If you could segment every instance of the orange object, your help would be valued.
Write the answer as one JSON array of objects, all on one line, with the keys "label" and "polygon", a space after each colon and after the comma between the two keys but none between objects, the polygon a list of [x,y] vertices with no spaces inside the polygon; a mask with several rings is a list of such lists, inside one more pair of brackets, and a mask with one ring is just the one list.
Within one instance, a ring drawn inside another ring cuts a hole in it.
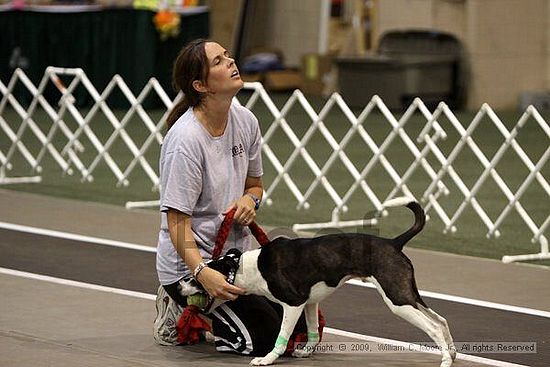
[{"label": "orange object", "polygon": [[153,18],[153,22],[156,28],[160,35],[161,40],[165,40],[171,37],[175,38],[179,35],[181,19],[179,14],[168,10],[159,10]]}]

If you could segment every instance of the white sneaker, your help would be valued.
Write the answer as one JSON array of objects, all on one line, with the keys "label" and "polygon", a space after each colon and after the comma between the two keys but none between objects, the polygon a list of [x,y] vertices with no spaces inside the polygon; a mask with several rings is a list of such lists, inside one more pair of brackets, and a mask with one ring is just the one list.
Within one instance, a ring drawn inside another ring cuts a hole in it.
[{"label": "white sneaker", "polygon": [[175,302],[167,293],[161,284],[158,289],[157,293],[156,304],[157,315],[154,321],[154,326],[153,335],[154,339],[158,344],[170,346],[179,344],[177,343],[178,334],[176,328],[177,323],[183,311],[182,307]]}]

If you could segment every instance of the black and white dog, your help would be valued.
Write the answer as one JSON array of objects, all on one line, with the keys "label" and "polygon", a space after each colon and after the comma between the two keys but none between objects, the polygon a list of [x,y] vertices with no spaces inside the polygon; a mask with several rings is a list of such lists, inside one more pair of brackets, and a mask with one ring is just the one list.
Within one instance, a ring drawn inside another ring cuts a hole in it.
[{"label": "black and white dog", "polygon": [[263,295],[272,301],[282,305],[284,312],[281,328],[273,350],[265,356],[253,359],[250,365],[269,365],[285,352],[288,340],[300,315],[304,310],[308,331],[308,341],[304,348],[294,351],[294,357],[308,357],[319,342],[318,325],[318,304],[351,278],[359,278],[366,279],[373,283],[392,312],[420,328],[430,336],[442,351],[441,367],[450,367],[457,353],[446,320],[428,307],[421,298],[416,286],[412,263],[402,252],[403,246],[418,233],[422,230],[425,223],[424,211],[418,203],[408,198],[397,198],[384,203],[385,207],[406,205],[415,215],[415,223],[409,230],[392,239],[388,239],[366,234],[335,234],[312,238],[299,238],[295,239],[277,238],[259,249],[245,252],[240,256],[239,269],[236,274],[234,284],[247,290],[249,294]]}]

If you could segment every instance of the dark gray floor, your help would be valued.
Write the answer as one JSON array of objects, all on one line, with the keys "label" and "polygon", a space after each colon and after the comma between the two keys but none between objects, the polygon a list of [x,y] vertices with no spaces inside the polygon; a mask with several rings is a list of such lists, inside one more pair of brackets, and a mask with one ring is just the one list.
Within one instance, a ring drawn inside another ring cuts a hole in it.
[{"label": "dark gray floor", "polygon": [[[212,345],[190,347],[161,347],[152,342],[151,325],[156,311],[150,296],[111,294],[108,289],[100,291],[53,283],[58,280],[34,280],[8,274],[0,268],[0,366],[70,367],[141,366],[178,367],[229,366],[246,365],[251,358],[224,355],[214,351]],[[415,266],[418,285],[423,290],[518,306],[550,311],[550,292],[546,291],[550,282],[550,268],[516,264],[503,264],[498,261],[423,250],[407,247],[405,251]],[[12,223],[139,244],[154,248],[158,234],[159,216],[155,210],[127,210],[116,206],[46,196],[0,189],[0,222]],[[153,257],[122,252],[125,263],[119,263],[120,254],[113,256],[104,246],[85,253],[78,252],[56,254],[38,251],[42,244],[47,251],[58,251],[39,240],[28,238],[27,242],[38,246],[17,250],[0,248],[0,261],[9,268],[13,265],[3,257],[9,253],[18,259],[20,268],[34,264],[27,269],[33,272],[37,263],[45,270],[61,272],[68,277],[93,282],[99,279],[118,288],[132,285],[147,292],[156,282]],[[400,321],[383,308],[371,309],[379,299],[371,290],[351,287],[345,296],[331,297],[323,306],[331,327],[348,326],[350,330],[380,331],[378,336],[402,335],[417,339],[416,329]],[[277,365],[329,367],[400,366],[414,367],[439,365],[439,356],[425,353],[339,354],[322,353],[306,360],[282,359]],[[471,341],[478,331],[498,336],[501,329],[508,329],[510,319],[503,318],[498,322],[488,322],[501,311],[492,312],[484,319],[472,318],[462,306],[444,310],[433,300],[427,299],[428,303],[450,319],[453,332],[467,330],[464,340]],[[488,360],[460,360],[454,362],[453,367],[467,367],[491,364]],[[327,333],[324,341],[356,341],[360,339]],[[546,365],[539,350],[538,361],[532,355],[533,365]],[[529,330],[520,318],[518,330]],[[498,354],[494,359],[501,360],[510,355]],[[88,267],[87,275],[77,269]],[[40,261],[35,261],[33,254],[39,254]],[[2,231],[0,238],[9,235]],[[395,322],[397,326],[385,327]]]},{"label": "dark gray floor", "polygon": [[[100,285],[149,293],[155,293],[157,286],[154,262],[154,253],[131,250],[7,230],[0,229],[0,267],[35,273]],[[426,302],[435,310],[446,318],[449,322],[455,342],[536,342],[538,350],[537,354],[483,354],[482,357],[495,359],[534,366],[543,366],[550,357],[550,349],[548,345],[550,341],[550,319],[427,298]],[[345,285],[321,305],[329,327],[386,338],[416,342],[430,340],[415,328],[391,314],[375,290],[355,286]]]}]

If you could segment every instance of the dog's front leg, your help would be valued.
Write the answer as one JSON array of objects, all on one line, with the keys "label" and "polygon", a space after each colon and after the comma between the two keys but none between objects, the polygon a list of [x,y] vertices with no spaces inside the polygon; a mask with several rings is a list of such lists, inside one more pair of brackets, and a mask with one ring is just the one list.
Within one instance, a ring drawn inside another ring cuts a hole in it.
[{"label": "dog's front leg", "polygon": [[319,335],[318,310],[318,303],[308,304],[305,307],[305,316],[308,332],[308,342],[304,345],[296,346],[292,356],[298,358],[305,358],[310,356],[314,352],[316,347],[319,343],[320,339]]},{"label": "dog's front leg", "polygon": [[273,350],[263,357],[254,358],[250,363],[252,365],[270,365],[280,356],[285,352],[288,344],[289,338],[303,310],[305,305],[301,305],[296,307],[289,306],[285,304],[281,304],[283,307],[283,317],[280,331]]}]

